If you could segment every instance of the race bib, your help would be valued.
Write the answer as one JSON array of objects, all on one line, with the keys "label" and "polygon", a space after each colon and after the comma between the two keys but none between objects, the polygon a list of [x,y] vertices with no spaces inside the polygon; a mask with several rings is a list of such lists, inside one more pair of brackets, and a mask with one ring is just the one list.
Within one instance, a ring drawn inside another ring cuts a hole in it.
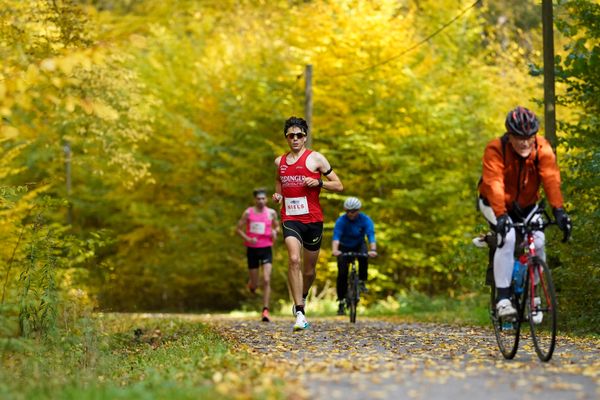
[{"label": "race bib", "polygon": [[250,233],[258,234],[261,235],[265,234],[266,228],[266,224],[263,222],[251,222],[249,227]]},{"label": "race bib", "polygon": [[292,216],[295,215],[303,215],[309,213],[308,205],[306,197],[296,197],[292,198],[285,198],[285,203],[286,215]]}]

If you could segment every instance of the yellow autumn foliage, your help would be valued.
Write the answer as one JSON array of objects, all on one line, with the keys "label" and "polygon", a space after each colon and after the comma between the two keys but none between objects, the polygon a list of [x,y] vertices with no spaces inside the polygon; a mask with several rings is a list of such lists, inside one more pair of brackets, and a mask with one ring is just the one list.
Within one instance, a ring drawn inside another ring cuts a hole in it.
[{"label": "yellow autumn foliage", "polygon": [[[322,193],[326,232],[319,266],[332,262],[328,249],[332,226],[346,194],[358,196],[365,202],[365,212],[375,219],[381,257],[373,262],[372,275],[378,278],[364,304],[410,289],[449,294],[465,282],[466,271],[483,270],[485,261],[466,247],[481,220],[472,207],[484,143],[502,134],[505,111],[521,103],[542,114],[540,81],[528,75],[528,64],[541,58],[538,26],[516,26],[515,14],[501,15],[512,20],[500,25],[497,4],[475,5],[473,1],[282,1],[141,1],[104,10],[71,2],[57,2],[60,13],[46,1],[0,0],[6,11],[0,15],[3,38],[0,42],[0,107],[3,156],[18,147],[20,152],[2,165],[7,185],[49,185],[52,196],[70,203],[51,216],[62,223],[71,215],[73,233],[82,237],[103,228],[116,239],[78,267],[89,271],[82,280],[92,296],[102,299],[101,306],[113,309],[177,309],[238,307],[245,301],[243,287],[246,272],[243,245],[233,230],[242,210],[250,204],[254,187],[274,188],[273,159],[288,150],[282,134],[283,122],[290,115],[304,116],[305,67],[313,65],[313,147],[327,156],[346,187],[345,194]],[[279,242],[275,249],[274,297],[286,298],[285,249]],[[316,280],[317,291],[335,279],[335,271],[323,267]],[[70,174],[65,170],[68,150]]]}]

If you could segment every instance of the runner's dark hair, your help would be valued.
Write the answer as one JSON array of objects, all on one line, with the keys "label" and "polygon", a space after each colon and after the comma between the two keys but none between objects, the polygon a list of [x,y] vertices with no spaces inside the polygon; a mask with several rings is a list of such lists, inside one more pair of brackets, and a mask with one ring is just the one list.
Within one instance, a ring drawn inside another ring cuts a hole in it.
[{"label": "runner's dark hair", "polygon": [[259,194],[263,194],[266,195],[267,193],[266,189],[262,188],[258,188],[253,191],[253,196],[255,197],[259,195]]},{"label": "runner's dark hair", "polygon": [[285,121],[284,131],[284,135],[286,134],[289,128],[295,126],[301,129],[303,133],[307,134],[308,132],[308,126],[307,122],[303,119],[298,117],[292,116]]}]

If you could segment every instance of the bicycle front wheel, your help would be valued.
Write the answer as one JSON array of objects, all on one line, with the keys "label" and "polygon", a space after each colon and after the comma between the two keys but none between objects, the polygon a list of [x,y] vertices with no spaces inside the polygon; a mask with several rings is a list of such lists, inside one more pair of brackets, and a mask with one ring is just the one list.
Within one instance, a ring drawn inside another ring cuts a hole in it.
[{"label": "bicycle front wheel", "polygon": [[516,305],[518,312],[516,317],[505,318],[497,316],[496,305],[497,300],[496,288],[494,284],[491,285],[490,315],[497,343],[500,351],[505,359],[513,359],[518,349],[520,333],[520,316],[518,300],[513,297],[513,303],[517,303]]},{"label": "bicycle front wheel", "polygon": [[544,261],[536,257],[531,260],[529,269],[533,268],[534,281],[529,283],[529,290],[527,296],[527,312],[533,341],[536,352],[540,360],[546,362],[551,359],[555,347],[556,339],[557,304],[555,292],[550,270]]},{"label": "bicycle front wheel", "polygon": [[357,275],[355,271],[352,271],[349,276],[348,289],[348,302],[350,322],[355,323],[356,322],[357,308],[358,299],[359,291],[358,293],[359,287],[359,280]]}]

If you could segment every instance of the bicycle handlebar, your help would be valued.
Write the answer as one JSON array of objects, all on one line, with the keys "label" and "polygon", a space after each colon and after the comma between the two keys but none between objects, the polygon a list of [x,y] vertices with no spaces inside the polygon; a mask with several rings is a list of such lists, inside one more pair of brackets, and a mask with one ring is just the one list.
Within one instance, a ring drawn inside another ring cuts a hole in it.
[{"label": "bicycle handlebar", "polygon": [[351,257],[369,257],[368,253],[358,252],[343,252],[338,256]]},{"label": "bicycle handlebar", "polygon": [[547,227],[551,225],[557,225],[556,221],[549,220],[547,221],[532,222],[528,223],[522,222],[511,223],[506,226],[513,228],[523,228],[526,232],[531,231],[543,231]]},{"label": "bicycle handlebar", "polygon": [[[556,221],[552,219],[545,209],[545,205],[543,201],[538,204],[538,208],[531,214],[526,222],[521,222],[511,223],[507,225],[510,228],[514,228],[516,229],[521,228],[523,232],[544,231],[546,227],[553,225],[558,225]],[[563,237],[562,241],[563,243],[567,242],[570,236],[570,232],[566,229],[563,233]],[[540,216],[539,218],[535,218],[536,214]],[[519,214],[521,212],[519,208],[518,210]],[[515,207],[519,207],[516,204]]]}]

